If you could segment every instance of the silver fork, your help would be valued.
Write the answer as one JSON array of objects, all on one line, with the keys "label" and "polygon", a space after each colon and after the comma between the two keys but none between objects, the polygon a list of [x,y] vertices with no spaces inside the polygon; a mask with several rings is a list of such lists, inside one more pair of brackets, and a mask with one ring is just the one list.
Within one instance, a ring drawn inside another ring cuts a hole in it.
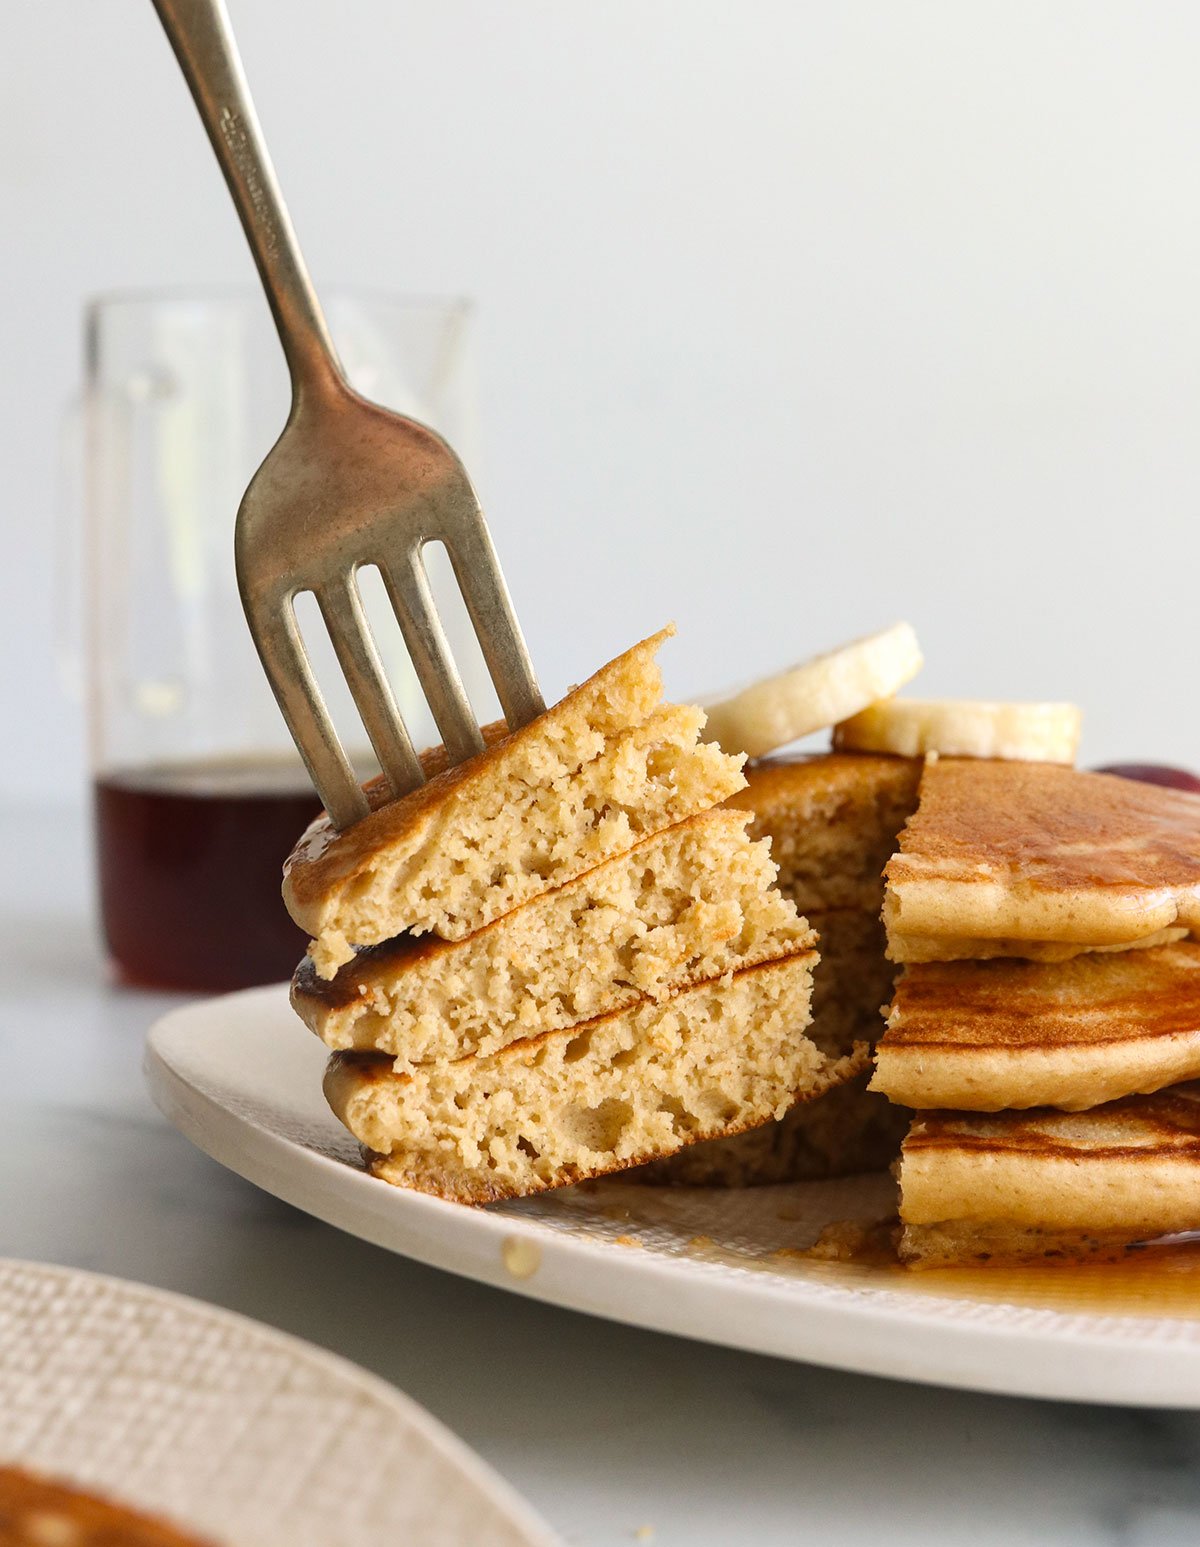
[{"label": "silver fork", "polygon": [[421,551],[429,541],[445,544],[508,726],[515,730],[545,707],[479,503],[461,461],[438,435],[411,419],[384,410],[351,390],[339,363],[267,153],[223,0],[154,0],[231,192],[270,304],[291,375],[293,402],[283,433],[251,481],[236,516],[235,553],[240,594],[258,653],[294,740],[334,825],[341,830],[366,814],[369,806],[331,721],[297,626],[294,603],[298,594],[313,591],[359,713],[393,796],[402,796],[423,782],[422,768],[384,672],[358,589],[356,571],[363,565],[378,565],[415,669],[453,765],[482,750],[484,743],[434,604]]}]

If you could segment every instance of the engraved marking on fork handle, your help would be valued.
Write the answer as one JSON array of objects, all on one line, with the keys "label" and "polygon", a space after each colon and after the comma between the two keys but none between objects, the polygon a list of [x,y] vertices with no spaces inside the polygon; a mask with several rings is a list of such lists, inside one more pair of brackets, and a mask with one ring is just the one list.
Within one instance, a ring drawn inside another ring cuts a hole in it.
[{"label": "engraved marking on fork handle", "polygon": [[248,138],[242,117],[236,110],[225,106],[220,111],[220,127],[222,136],[243,180],[259,221],[267,252],[273,256],[278,250],[278,236],[276,227],[271,215],[271,202],[264,190],[256,169],[255,156],[247,152]]}]

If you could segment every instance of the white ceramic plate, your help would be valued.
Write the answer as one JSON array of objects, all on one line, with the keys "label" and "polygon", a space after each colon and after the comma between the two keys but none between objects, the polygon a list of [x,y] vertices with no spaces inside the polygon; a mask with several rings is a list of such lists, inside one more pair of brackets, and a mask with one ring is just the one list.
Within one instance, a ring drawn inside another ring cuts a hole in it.
[{"label": "white ceramic plate", "polygon": [[177,1127],[212,1157],[289,1203],[356,1235],[420,1261],[569,1308],[716,1343],[867,1373],[1017,1395],[1148,1406],[1200,1407],[1200,1272],[1166,1272],[1146,1260],[1119,1268],[907,1272],[895,1267],[837,1266],[799,1256],[827,1221],[885,1215],[895,1206],[887,1177],[731,1191],[649,1188],[621,1180],[591,1184],[477,1210],[391,1187],[361,1171],[357,1147],[328,1111],[320,1090],[325,1051],[292,1015],[284,987],[271,987],[183,1008],[163,1018],[148,1037],[147,1075],[156,1103]]},{"label": "white ceramic plate", "polygon": [[232,1547],[517,1547],[554,1547],[555,1537],[486,1465],[413,1402],[352,1364],[239,1316],[183,1297],[80,1271],[0,1259],[0,1464],[21,1465],[162,1517]]}]

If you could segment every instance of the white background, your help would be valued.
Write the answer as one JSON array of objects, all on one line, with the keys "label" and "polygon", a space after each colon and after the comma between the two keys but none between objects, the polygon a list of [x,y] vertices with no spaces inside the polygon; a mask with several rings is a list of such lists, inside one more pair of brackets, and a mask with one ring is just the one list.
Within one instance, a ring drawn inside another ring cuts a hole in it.
[{"label": "white background", "polygon": [[[669,617],[681,626],[665,665],[675,694],[722,686],[905,615],[917,625],[929,662],[919,690],[935,694],[1077,698],[1087,709],[1086,762],[1124,755],[1200,763],[1192,681],[1200,487],[1200,6],[1111,0],[783,4],[737,0],[438,0],[233,0],[233,15],[278,168],[318,279],[477,298],[485,449],[477,478],[546,689],[552,695]],[[5,744],[0,795],[74,796],[84,788],[78,711],[59,695],[52,656],[54,474],[58,410],[78,383],[80,300],[100,288],[247,280],[251,268],[223,185],[148,0],[42,0],[5,6],[0,27],[0,452],[9,535],[0,576]]]}]

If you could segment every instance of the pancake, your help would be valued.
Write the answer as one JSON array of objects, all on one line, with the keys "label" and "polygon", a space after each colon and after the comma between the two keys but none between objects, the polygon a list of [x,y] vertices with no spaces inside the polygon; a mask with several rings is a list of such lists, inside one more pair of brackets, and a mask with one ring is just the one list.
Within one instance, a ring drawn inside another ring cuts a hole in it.
[{"label": "pancake", "polygon": [[[780,866],[779,887],[817,929],[820,958],[814,973],[810,1038],[830,1057],[845,1057],[857,1043],[872,1045],[883,1030],[882,1010],[891,997],[895,970],[885,957],[885,936],[879,916],[883,895],[883,867],[895,848],[897,834],[915,806],[921,763],[900,757],[838,753],[761,761],[746,768],[747,788],[726,803],[731,808],[753,811],[752,836],[770,840],[772,856]],[[692,1146],[638,1173],[638,1181],[697,1186],[744,1186],[826,1178],[885,1168],[895,1159],[911,1115],[868,1088],[865,1076],[836,1088],[817,1101],[796,1105],[779,1120],[735,1136]]]},{"label": "pancake", "polygon": [[1082,1113],[918,1113],[903,1147],[899,1170],[902,1259],[916,1267],[988,1260],[1101,1259],[1118,1255],[1132,1244],[1200,1228],[1200,1085],[1191,1082],[1154,1094],[1129,1097]]},{"label": "pancake", "polygon": [[842,1053],[857,1041],[866,1040],[874,1044],[884,1031],[883,1013],[893,994],[895,968],[884,955],[884,932],[877,914],[855,909],[831,909],[813,912],[808,920],[816,932],[820,960],[814,973],[813,1021],[808,1033],[823,1051]]},{"label": "pancake", "polygon": [[669,629],[630,649],[531,723],[508,735],[503,725],[489,728],[486,751],[450,769],[440,748],[423,759],[429,782],[401,800],[390,800],[378,782],[370,788],[371,813],[341,833],[323,815],[305,833],[285,866],[284,899],[295,922],[315,939],[310,952],[318,974],[330,978],[362,946],[378,944],[406,931],[462,940],[531,898],[571,880],[650,835],[718,803],[743,786],[739,760],[697,741],[705,719],[701,709],[660,705],[661,677],[654,658]]},{"label": "pancake", "polygon": [[746,833],[749,813],[716,808],[664,831],[566,885],[530,901],[461,942],[407,935],[361,952],[330,981],[321,979],[307,958],[293,980],[292,1003],[303,1020],[332,1048],[383,1051],[395,1059],[398,1072],[431,1060],[490,1054],[514,1041],[565,1027],[649,997],[661,1000],[676,988],[811,947],[816,935],[773,887],[775,871],[766,843],[752,843]]},{"label": "pancake", "polygon": [[926,960],[942,941],[946,959],[974,950],[980,940],[1002,941],[1006,950],[1025,955],[1027,944],[1125,947],[1179,925],[1192,933],[1200,928],[1200,795],[1050,764],[939,759],[928,761],[921,781],[919,806],[901,835],[899,852],[887,863],[884,914],[893,956],[903,955],[905,940],[923,940]]},{"label": "pancake", "polygon": [[1056,965],[1014,960],[935,963],[907,967],[898,980],[884,1035],[878,1046],[871,1088],[913,1108],[961,1108],[984,1113],[1043,1106],[1078,1112],[1131,1094],[1152,1092],[1200,1076],[1200,944],[1190,941],[1142,951],[1084,955]]},{"label": "pancake", "polygon": [[[639,1172],[636,1179],[661,1184],[700,1186],[749,1186],[828,1178],[888,1168],[897,1155],[912,1114],[868,1088],[865,1074],[812,1101],[794,1106],[780,1119],[735,1136],[694,1145]],[[871,1046],[883,1030],[882,1010],[892,994],[893,969],[883,955],[883,928],[875,915],[852,908],[814,912],[809,921],[817,931],[820,957],[813,974],[812,1019],[807,1035],[827,1056],[838,1058],[850,1055],[856,1045]]]},{"label": "pancake", "polygon": [[920,760],[859,753],[835,753],[793,758],[767,759],[746,767],[746,786],[729,800],[729,806],[752,812],[751,837],[771,839],[772,857],[779,868],[779,887],[807,917],[815,910],[855,908],[878,915],[881,901],[883,871],[896,846],[897,835],[916,806],[921,769]]},{"label": "pancake", "polygon": [[332,1109],[369,1152],[371,1170],[386,1181],[461,1202],[482,1203],[572,1183],[674,1152],[686,1144],[760,1124],[860,1071],[866,1049],[845,1060],[829,1060],[803,1033],[808,1022],[813,952],[803,952],[784,960],[745,969],[725,980],[686,989],[663,1002],[645,1001],[578,1026],[511,1045],[495,1054],[421,1066],[408,1075],[397,1075],[386,1056],[336,1052],[330,1062],[324,1087]]},{"label": "pancake", "polygon": [[1098,954],[1152,948],[1187,938],[1189,931],[1186,927],[1174,926],[1119,944],[1091,945],[1078,942],[1021,940],[1005,938],[988,939],[959,937],[906,935],[891,931],[887,938],[888,959],[898,964],[971,960],[992,960],[1005,957],[1014,957],[1033,962],[1062,962],[1086,954]]},{"label": "pancake", "polygon": [[0,1547],[205,1547],[205,1542],[146,1515],[79,1489],[14,1467],[0,1465]]},{"label": "pancake", "polygon": [[[865,1070],[814,1098],[798,1102],[779,1118],[728,1137],[690,1145],[664,1160],[652,1162],[629,1174],[629,1180],[650,1185],[737,1188],[820,1180],[886,1170],[896,1159],[913,1114],[868,1089]],[[867,1062],[866,1042],[858,1044],[862,1052],[845,1055],[860,1066]]]}]

